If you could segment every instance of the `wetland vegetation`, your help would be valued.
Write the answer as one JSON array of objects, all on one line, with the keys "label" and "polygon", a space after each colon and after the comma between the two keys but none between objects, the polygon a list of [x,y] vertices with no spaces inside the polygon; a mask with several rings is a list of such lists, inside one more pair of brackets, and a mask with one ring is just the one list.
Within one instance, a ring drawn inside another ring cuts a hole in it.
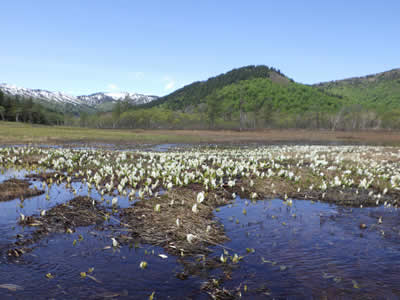
[{"label": "wetland vegetation", "polygon": [[247,298],[326,297],[383,298],[400,296],[399,279],[394,261],[400,257],[400,222],[398,216],[400,185],[400,148],[384,146],[307,146],[303,145],[257,146],[194,146],[177,146],[162,152],[153,150],[165,148],[121,150],[94,148],[40,147],[35,146],[5,147],[0,149],[1,177],[1,198],[0,261],[6,271],[0,278],[0,293],[1,297],[84,298],[208,298],[222,299]]}]

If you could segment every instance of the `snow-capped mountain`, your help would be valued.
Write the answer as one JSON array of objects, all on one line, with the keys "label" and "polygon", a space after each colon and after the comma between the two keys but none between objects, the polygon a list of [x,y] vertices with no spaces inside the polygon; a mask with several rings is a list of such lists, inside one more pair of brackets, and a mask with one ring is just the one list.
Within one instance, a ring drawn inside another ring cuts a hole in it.
[{"label": "snow-capped mountain", "polygon": [[95,106],[107,102],[125,101],[126,100],[132,104],[136,105],[145,104],[155,100],[159,97],[155,96],[152,96],[135,93],[121,92],[117,93],[113,92],[109,92],[107,93],[95,93],[90,95],[84,96],[78,96],[77,98],[85,103],[90,106]]},{"label": "snow-capped mountain", "polygon": [[63,103],[67,103],[75,105],[80,105],[84,104],[77,97],[69,95],[64,93],[58,92],[52,92],[44,90],[36,89],[30,89],[18,87],[13,85],[5,84],[0,84],[0,90],[7,94],[16,96],[20,96],[24,98],[31,98],[45,100],[50,102]]},{"label": "snow-capped mountain", "polygon": [[98,105],[107,102],[127,101],[135,105],[145,104],[155,100],[159,97],[155,96],[151,96],[135,93],[122,92],[96,93],[90,95],[74,96],[59,92],[54,92],[38,89],[29,89],[7,84],[0,84],[0,90],[9,95],[20,96],[24,98],[30,98],[43,100],[52,103],[67,104],[71,104],[75,106],[79,105],[83,105],[95,108]]}]

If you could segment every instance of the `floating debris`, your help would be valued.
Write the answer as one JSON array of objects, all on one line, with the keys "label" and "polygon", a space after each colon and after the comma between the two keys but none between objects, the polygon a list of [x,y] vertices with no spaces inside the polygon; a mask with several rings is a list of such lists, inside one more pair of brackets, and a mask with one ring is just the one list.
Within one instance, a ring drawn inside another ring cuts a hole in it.
[{"label": "floating debris", "polygon": [[145,269],[147,266],[148,265],[147,262],[143,261],[139,263],[141,264],[138,266],[142,269]]},{"label": "floating debris", "polygon": [[14,291],[14,292],[19,290],[23,290],[23,287],[15,284],[0,284],[0,288],[4,289],[8,289],[10,291]]}]

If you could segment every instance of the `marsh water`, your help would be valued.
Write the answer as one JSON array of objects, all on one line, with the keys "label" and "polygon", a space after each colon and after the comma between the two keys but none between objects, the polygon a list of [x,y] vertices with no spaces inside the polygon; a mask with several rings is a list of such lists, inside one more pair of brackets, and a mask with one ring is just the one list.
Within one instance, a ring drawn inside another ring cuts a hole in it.
[{"label": "marsh water", "polygon": [[[232,290],[240,288],[243,298],[254,299],[276,298],[281,299],[325,298],[394,299],[400,298],[400,275],[398,264],[400,260],[400,224],[399,211],[393,208],[348,208],[317,202],[294,199],[291,207],[279,199],[253,201],[237,198],[233,203],[215,211],[215,217],[223,224],[230,242],[214,247],[211,256],[220,257],[224,248],[231,256],[235,253],[244,257],[223,281],[223,287]],[[168,255],[167,259],[160,258],[159,254],[166,254],[162,248],[149,245],[125,246],[115,249],[111,247],[112,227],[101,230],[91,227],[82,227],[72,234],[51,234],[33,246],[33,250],[19,258],[8,258],[7,251],[16,240],[16,235],[28,235],[32,229],[18,225],[19,214],[38,215],[40,211],[75,198],[75,194],[63,184],[53,184],[48,192],[51,200],[46,200],[45,194],[24,200],[24,208],[20,208],[20,199],[0,203],[0,298],[5,299],[42,299],[54,298],[59,299],[148,298],[153,291],[156,299],[178,298],[208,299],[208,295],[199,288],[210,278],[223,278],[224,270],[216,268],[180,280],[176,275],[185,269],[179,257]],[[26,171],[7,170],[0,177],[0,182],[10,178],[24,178]],[[86,184],[74,181],[72,185],[79,195],[88,195]],[[119,197],[119,207],[126,207],[133,204],[127,198]],[[90,268],[95,268],[90,277],[82,278],[79,272],[87,272]],[[98,201],[101,196],[93,189],[89,195]],[[15,292],[1,286],[5,284],[17,285]],[[146,261],[149,266],[144,270],[138,267],[141,261]],[[31,181],[32,185],[41,188],[41,181]],[[53,275],[52,279],[45,277],[49,272]],[[366,224],[366,229],[360,229],[360,224]],[[113,196],[105,196],[106,201]]]}]

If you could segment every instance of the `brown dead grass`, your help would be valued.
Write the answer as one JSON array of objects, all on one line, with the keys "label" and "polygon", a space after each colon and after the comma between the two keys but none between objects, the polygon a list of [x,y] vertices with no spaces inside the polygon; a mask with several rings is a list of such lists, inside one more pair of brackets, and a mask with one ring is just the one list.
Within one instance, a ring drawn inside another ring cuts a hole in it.
[{"label": "brown dead grass", "polygon": [[183,143],[195,144],[202,143],[220,143],[224,144],[259,143],[267,144],[284,142],[305,143],[351,143],[400,145],[400,132],[379,130],[351,131],[310,130],[292,129],[264,129],[237,131],[233,130],[167,130],[113,129],[97,129],[57,126],[41,126],[10,122],[0,122],[0,143],[9,145],[25,143],[59,145],[90,145],[104,148],[113,145],[125,147],[133,146],[137,147],[144,144]]},{"label": "brown dead grass", "polygon": [[46,173],[40,173],[38,174],[34,173],[26,175],[26,178],[33,179],[34,181],[38,180],[47,182],[48,181],[51,179],[55,179],[64,176],[62,173],[56,172],[50,172]]},{"label": "brown dead grass", "polygon": [[0,202],[3,201],[9,201],[18,198],[22,199],[27,198],[39,195],[44,193],[44,191],[36,189],[36,188],[33,189],[29,188],[29,182],[28,182],[24,180],[14,179],[12,179],[5,181],[2,183],[0,183]]},{"label": "brown dead grass", "polygon": [[171,135],[183,137],[197,137],[197,139],[204,142],[223,143],[241,143],[254,142],[265,143],[288,142],[339,142],[356,143],[397,145],[400,144],[400,132],[390,131],[347,131],[309,130],[285,129],[281,130],[273,129],[268,130],[247,130],[243,131],[225,130],[151,130],[135,131],[139,134],[141,133],[149,135]]},{"label": "brown dead grass", "polygon": [[[167,252],[180,255],[208,253],[207,245],[217,245],[227,240],[224,231],[217,221],[213,220],[213,210],[217,207],[229,203],[221,194],[209,193],[204,202],[198,205],[198,213],[192,213],[192,207],[196,202],[197,193],[201,190],[201,186],[194,186],[193,184],[192,188],[180,188],[169,191],[165,194],[158,198],[149,199],[138,202],[132,207],[121,210],[121,222],[130,228],[132,238],[138,239],[143,243],[162,246]],[[194,239],[190,244],[187,239],[188,234],[196,235]],[[155,212],[155,206],[160,203],[160,212]],[[179,218],[180,225],[178,227],[175,221]]]},{"label": "brown dead grass", "polygon": [[65,203],[60,204],[52,208],[45,213],[45,215],[37,218],[33,217],[27,217],[24,221],[20,221],[20,225],[39,226],[44,226],[49,231],[54,232],[52,231],[66,232],[68,229],[74,231],[76,227],[93,225],[103,223],[104,219],[104,210],[97,201],[89,197],[79,196]]},{"label": "brown dead grass", "polygon": [[[361,205],[365,207],[377,206],[376,202],[377,200],[374,196],[368,195],[371,191],[375,193],[383,191],[380,187],[372,187],[369,189],[360,189],[356,187],[332,187],[325,190],[320,190],[317,185],[320,181],[312,181],[314,177],[305,175],[300,182],[296,182],[280,177],[273,177],[264,179],[258,178],[254,180],[255,184],[252,190],[258,194],[258,199],[271,199],[276,198],[285,199],[285,197],[295,199],[311,200],[325,202],[343,206],[358,207]],[[393,205],[399,205],[399,193],[393,191],[385,195],[382,195],[379,201],[379,206],[385,202],[390,203]],[[310,184],[314,184],[314,189],[310,190],[309,188]],[[301,191],[297,191],[299,187]]]}]

